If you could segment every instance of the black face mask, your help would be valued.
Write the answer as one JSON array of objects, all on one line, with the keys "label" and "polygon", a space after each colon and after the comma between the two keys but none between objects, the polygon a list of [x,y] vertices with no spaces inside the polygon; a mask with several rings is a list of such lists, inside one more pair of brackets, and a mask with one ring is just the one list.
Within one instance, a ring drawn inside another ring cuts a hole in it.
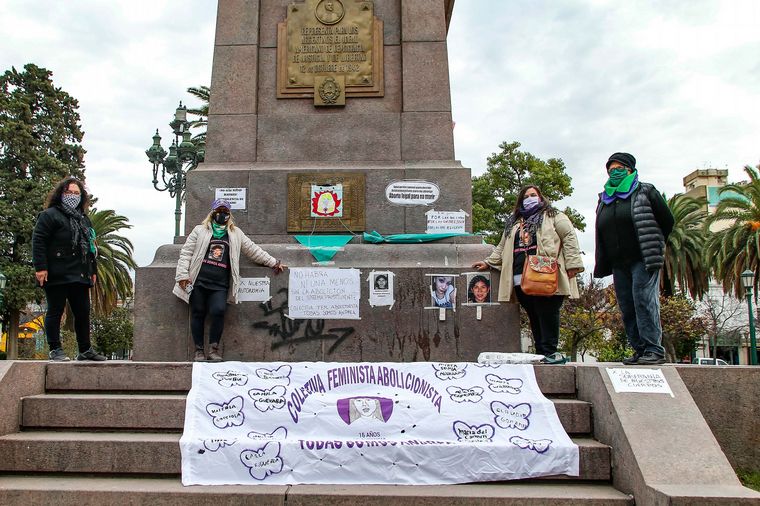
[{"label": "black face mask", "polygon": [[229,213],[216,213],[213,218],[216,223],[220,225],[224,225],[229,221],[230,215]]}]

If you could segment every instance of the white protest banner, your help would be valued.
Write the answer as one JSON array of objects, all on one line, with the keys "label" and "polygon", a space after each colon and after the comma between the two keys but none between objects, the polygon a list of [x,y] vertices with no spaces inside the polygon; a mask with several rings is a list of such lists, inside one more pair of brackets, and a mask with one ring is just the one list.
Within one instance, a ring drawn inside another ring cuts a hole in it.
[{"label": "white protest banner", "polygon": [[223,199],[229,202],[232,210],[239,209],[246,209],[246,188],[216,188],[215,193],[215,199]]},{"label": "white protest banner", "polygon": [[437,233],[465,233],[466,217],[468,214],[464,211],[440,211],[430,210],[425,213],[427,218],[427,228],[426,233],[430,234]]},{"label": "white protest banner", "polygon": [[357,269],[313,268],[289,268],[288,304],[288,317],[294,319],[359,319],[360,273]]},{"label": "white protest banner", "polygon": [[608,375],[616,392],[653,393],[667,394],[674,398],[674,395],[661,369],[625,368],[606,368]]},{"label": "white protest banner", "polygon": [[387,306],[392,307],[394,304],[394,273],[390,271],[376,271],[372,270],[369,274],[367,279],[369,287],[369,303],[371,307],[382,306]]},{"label": "white protest banner", "polygon": [[531,365],[481,365],[470,363],[339,363],[228,362],[193,364],[192,387],[187,397],[184,432],[180,440],[183,485],[248,484],[438,484],[519,479],[562,474],[573,476],[579,475],[579,449],[564,432],[553,403],[541,394]]},{"label": "white protest banner", "polygon": [[238,293],[238,301],[267,301],[271,298],[270,293],[270,278],[266,277],[262,278],[241,278]]},{"label": "white protest banner", "polygon": [[385,192],[387,200],[392,203],[399,205],[422,206],[430,205],[439,199],[440,193],[440,189],[435,183],[419,180],[403,180],[391,182],[386,188]]}]

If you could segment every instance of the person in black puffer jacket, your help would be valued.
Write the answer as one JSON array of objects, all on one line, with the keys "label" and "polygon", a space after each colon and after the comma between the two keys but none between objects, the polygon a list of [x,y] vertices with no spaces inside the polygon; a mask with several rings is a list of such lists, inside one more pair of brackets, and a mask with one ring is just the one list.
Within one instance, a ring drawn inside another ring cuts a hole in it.
[{"label": "person in black puffer jacket", "polygon": [[623,360],[626,365],[640,364],[645,365],[665,363],[665,351],[661,344],[662,332],[660,319],[659,286],[660,271],[664,263],[665,242],[673,227],[674,219],[662,195],[653,185],[638,181],[635,158],[629,153],[613,153],[606,164],[608,177],[596,210],[596,263],[594,271],[594,277],[604,277],[612,274],[616,296],[629,342],[634,351],[634,355]]},{"label": "person in black puffer jacket", "polygon": [[60,325],[67,300],[74,317],[74,325],[79,351],[77,360],[105,361],[106,357],[96,352],[90,344],[90,297],[89,290],[97,280],[95,234],[87,214],[89,199],[82,182],[72,176],[60,181],[49,195],[46,202],[46,209],[38,215],[32,238],[32,254],[37,282],[45,290],[48,308],[45,318],[45,331],[50,350],[50,359],[54,361],[69,361],[62,348],[60,338]]}]

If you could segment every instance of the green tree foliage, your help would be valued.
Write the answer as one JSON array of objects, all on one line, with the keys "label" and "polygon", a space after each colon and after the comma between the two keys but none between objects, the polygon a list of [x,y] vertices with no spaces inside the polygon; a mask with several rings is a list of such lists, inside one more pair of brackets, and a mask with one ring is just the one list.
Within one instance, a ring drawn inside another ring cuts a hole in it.
[{"label": "green tree foliage", "polygon": [[749,184],[728,184],[719,191],[722,197],[715,213],[706,220],[708,226],[722,222],[731,223],[728,227],[710,234],[705,249],[705,259],[715,279],[721,283],[725,292],[733,292],[737,298],[744,298],[744,291],[740,275],[746,268],[755,272],[754,290],[756,295],[760,278],[760,174],[760,165],[754,168],[745,165],[745,172],[749,178]]},{"label": "green tree foliage", "polygon": [[[494,244],[498,242],[506,219],[513,210],[520,187],[530,184],[538,186],[547,199],[556,202],[572,194],[571,178],[566,172],[565,164],[561,159],[553,158],[544,161],[527,152],[519,151],[520,143],[516,142],[509,143],[504,142],[499,145],[500,151],[487,158],[487,169],[485,173],[472,179],[473,215],[473,230],[483,234],[487,242]],[[578,230],[584,231],[585,227],[584,218],[576,211],[567,207],[564,211]]]},{"label": "green tree foliage", "polygon": [[46,195],[61,178],[70,175],[84,177],[84,150],[81,144],[83,133],[80,126],[77,100],[53,84],[51,71],[27,63],[22,73],[13,67],[0,76],[0,269],[8,278],[4,307],[11,339],[16,339],[18,330],[19,312],[29,301],[41,298],[42,293],[34,286],[34,271],[31,261],[31,236],[36,216],[42,209]]},{"label": "green tree foliage", "polygon": [[93,209],[89,216],[96,232],[98,251],[98,265],[97,269],[98,281],[93,289],[92,300],[93,312],[97,315],[106,316],[116,307],[119,300],[124,301],[133,297],[133,283],[130,274],[137,266],[133,258],[133,245],[129,239],[119,234],[121,230],[131,228],[127,218],[117,214],[112,210],[105,210],[99,211]]},{"label": "green tree foliage", "polygon": [[616,331],[608,333],[599,339],[590,344],[598,362],[620,362],[634,353],[632,348],[628,345],[625,333],[621,328]]},{"label": "green tree foliage", "polygon": [[124,307],[117,307],[111,311],[109,315],[105,316],[104,315],[96,316],[92,319],[93,335],[94,340],[98,349],[108,357],[113,353],[120,354],[132,349],[134,324],[132,314],[130,310]]},{"label": "green tree foliage", "polygon": [[596,280],[590,275],[587,279],[580,275],[577,277],[579,292],[579,299],[568,298],[563,305],[560,318],[561,323],[560,332],[560,349],[575,362],[579,353],[582,357],[605,338],[612,320],[619,317],[613,286],[603,287],[601,280]]},{"label": "green tree foliage", "polygon": [[201,105],[196,108],[190,108],[187,112],[198,117],[198,119],[191,122],[190,127],[193,128],[199,127],[204,129],[193,137],[193,141],[200,140],[205,142],[206,136],[206,129],[208,122],[210,94],[210,87],[203,85],[199,87],[191,87],[187,89],[187,92],[201,101]]},{"label": "green tree foliage", "polygon": [[668,296],[674,295],[677,283],[681,290],[688,293],[692,298],[701,299],[708,289],[709,285],[709,273],[705,264],[704,249],[707,238],[705,223],[707,217],[705,197],[693,198],[678,193],[667,201],[675,220],[673,229],[667,240],[664,265],[661,277],[661,294]]},{"label": "green tree foliage", "polygon": [[691,357],[695,351],[699,341],[704,334],[707,323],[697,310],[695,302],[681,293],[668,297],[660,297],[661,308],[660,313],[662,328],[662,344],[665,349],[668,360],[678,362],[685,357]]}]

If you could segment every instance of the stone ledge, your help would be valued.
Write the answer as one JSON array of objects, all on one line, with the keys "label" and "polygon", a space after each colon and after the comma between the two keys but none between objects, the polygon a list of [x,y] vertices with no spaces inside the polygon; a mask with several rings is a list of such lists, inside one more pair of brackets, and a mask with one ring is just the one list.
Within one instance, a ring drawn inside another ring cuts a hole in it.
[{"label": "stone ledge", "polygon": [[[33,431],[0,436],[0,454],[4,455],[0,463],[0,471],[7,472],[35,473],[39,472],[60,473],[128,474],[181,475],[180,434],[166,433],[137,433],[121,432],[117,433],[46,431]],[[592,439],[586,438],[573,438],[580,451],[580,477],[566,477],[558,476],[543,479],[610,480],[610,448]]]},{"label": "stone ledge", "polygon": [[[145,362],[109,361],[103,364],[87,363],[47,364],[47,375],[46,390],[53,393],[78,392],[145,392],[186,393],[190,390],[193,364],[189,362]],[[571,365],[550,366],[542,365],[534,367],[537,382],[543,394],[549,396],[575,394],[575,367]]]},{"label": "stone ledge", "polygon": [[368,506],[392,504],[396,506],[537,506],[549,504],[568,505],[608,505],[633,506],[633,499],[608,485],[583,483],[512,482],[422,486],[327,485],[323,486],[311,485],[279,486],[267,485],[245,486],[211,486],[183,487],[178,478],[109,478],[48,475],[36,476],[0,476],[0,503],[10,506],[34,504],[55,504],[59,506],[95,506],[124,503],[126,496],[131,504],[160,504],[164,506],[230,506],[244,504],[280,506],[298,504],[324,504],[334,506],[351,506],[357,504]]},{"label": "stone ledge", "polygon": [[[181,432],[183,428],[186,403],[186,395],[105,394],[46,394],[22,398],[23,414],[22,424],[25,429],[67,429],[168,430]],[[571,399],[557,399],[553,400],[557,414],[566,432],[570,434],[589,434],[591,430],[591,405],[585,402]]]}]

